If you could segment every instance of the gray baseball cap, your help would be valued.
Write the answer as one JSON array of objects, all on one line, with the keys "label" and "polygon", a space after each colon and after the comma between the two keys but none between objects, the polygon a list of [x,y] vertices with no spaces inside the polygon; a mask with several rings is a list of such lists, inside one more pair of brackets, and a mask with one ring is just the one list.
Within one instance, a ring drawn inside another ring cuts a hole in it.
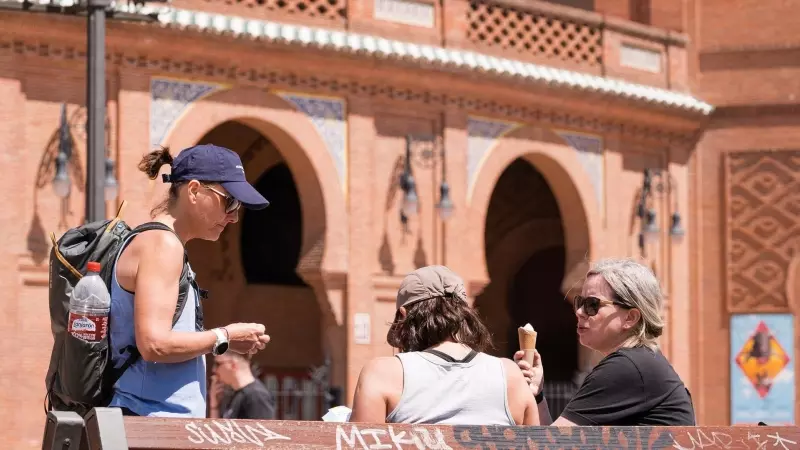
[{"label": "gray baseball cap", "polygon": [[467,302],[467,298],[463,280],[446,266],[433,265],[420,268],[407,275],[403,280],[397,293],[396,308],[406,307],[417,302],[427,300],[436,297],[452,297]]}]

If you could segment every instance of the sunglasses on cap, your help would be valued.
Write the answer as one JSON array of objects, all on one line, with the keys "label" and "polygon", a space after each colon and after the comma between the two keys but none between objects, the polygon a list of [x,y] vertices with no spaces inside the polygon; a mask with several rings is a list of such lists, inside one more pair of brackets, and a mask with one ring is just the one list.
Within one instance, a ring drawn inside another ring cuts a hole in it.
[{"label": "sunglasses on cap", "polygon": [[204,185],[206,184],[201,184],[204,188],[208,189],[225,199],[225,213],[230,214],[238,210],[243,204],[237,199],[227,194],[225,194],[210,186]]},{"label": "sunglasses on cap", "polygon": [[615,305],[628,309],[632,308],[630,306],[618,300],[608,300],[593,296],[584,297],[580,295],[574,295],[573,302],[574,308],[576,312],[582,308],[585,314],[590,317],[595,316],[599,311],[602,306]]}]

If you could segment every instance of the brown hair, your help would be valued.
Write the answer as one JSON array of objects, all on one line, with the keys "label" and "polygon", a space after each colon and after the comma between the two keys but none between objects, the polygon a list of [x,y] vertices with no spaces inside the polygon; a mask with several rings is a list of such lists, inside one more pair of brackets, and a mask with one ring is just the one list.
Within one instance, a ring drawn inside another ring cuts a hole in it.
[{"label": "brown hair", "polygon": [[[168,148],[161,147],[157,150],[152,151],[144,155],[137,168],[146,174],[150,180],[154,180],[158,177],[161,167],[166,164],[171,165],[173,158]],[[178,197],[178,192],[179,188],[182,183],[171,183],[167,198],[154,207],[151,211],[151,218],[159,213],[167,211],[175,202]]]},{"label": "brown hair", "polygon": [[482,352],[493,347],[490,333],[479,317],[476,311],[463,301],[453,297],[435,297],[431,299],[418,302],[406,308],[407,313],[404,319],[398,310],[387,334],[387,340],[389,344],[403,352],[421,351],[450,339]]}]

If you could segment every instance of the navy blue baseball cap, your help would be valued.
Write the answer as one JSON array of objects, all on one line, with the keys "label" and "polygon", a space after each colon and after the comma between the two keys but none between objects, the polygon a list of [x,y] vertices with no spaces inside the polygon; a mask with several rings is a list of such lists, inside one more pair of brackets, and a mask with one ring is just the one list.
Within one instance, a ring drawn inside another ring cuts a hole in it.
[{"label": "navy blue baseball cap", "polygon": [[238,154],[229,149],[211,144],[195,145],[182,151],[174,159],[171,165],[171,174],[163,174],[163,181],[171,183],[183,182],[193,180],[218,183],[233,197],[241,202],[244,207],[251,209],[262,209],[269,206],[269,201],[262,196],[246,179],[243,164]]}]

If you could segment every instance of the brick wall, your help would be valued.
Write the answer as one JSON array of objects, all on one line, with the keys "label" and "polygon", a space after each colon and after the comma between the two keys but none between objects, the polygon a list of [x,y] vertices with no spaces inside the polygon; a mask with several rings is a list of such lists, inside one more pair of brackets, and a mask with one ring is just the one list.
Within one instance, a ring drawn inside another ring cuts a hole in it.
[{"label": "brick wall", "polygon": [[[225,89],[186,108],[165,139],[175,151],[192,144],[224,121],[239,120],[270,139],[276,149],[264,149],[248,168],[248,176],[255,176],[279,160],[288,162],[299,189],[304,219],[302,275],[310,287],[247,286],[237,265],[238,240],[234,226],[224,242],[192,244],[191,253],[202,283],[215,294],[208,308],[209,325],[256,319],[267,324],[274,341],[258,362],[287,368],[321,364],[326,346],[334,348],[335,378],[346,387],[348,402],[362,364],[374,356],[392,354],[384,339],[394,312],[393,295],[403,275],[420,264],[446,263],[463,275],[472,298],[490,281],[485,244],[485,221],[494,185],[511,161],[523,157],[545,176],[558,203],[561,222],[521,224],[519,237],[537,245],[541,233],[565,240],[569,270],[578,274],[585,256],[636,255],[635,236],[630,220],[632,204],[643,167],[671,162],[683,168],[687,158],[673,154],[659,136],[624,134],[621,126],[603,135],[604,199],[599,202],[579,152],[551,131],[554,127],[586,132],[600,110],[604,118],[684,133],[696,126],[696,119],[606,98],[596,98],[545,88],[527,89],[457,74],[396,69],[348,58],[309,62],[304,52],[288,53],[220,42],[181,35],[157,48],[146,40],[139,44],[115,27],[109,48],[141,44],[141,54],[165,55],[178,53],[169,45],[191,44],[203,48],[186,57],[218,61],[267,60],[273,70],[292,70],[292,76],[276,75],[274,81],[240,82],[200,69],[191,73],[158,72],[155,68],[110,65],[109,79],[113,132],[112,153],[117,161],[120,198],[130,203],[124,219],[135,225],[148,219],[148,210],[163,197],[166,185],[147,181],[136,167],[143,153],[150,150],[151,76],[230,84]],[[83,199],[77,181],[67,202],[57,200],[50,186],[54,137],[61,102],[66,102],[76,135],[81,129],[79,106],[83,104],[83,60],[4,47],[0,49],[0,134],[5,145],[0,153],[0,171],[7,187],[0,193],[6,206],[0,212],[0,228],[3,240],[0,277],[9,308],[0,323],[15,334],[27,336],[18,352],[1,360],[0,417],[13,425],[0,434],[11,449],[35,448],[41,436],[44,378],[50,342],[45,298],[47,231],[59,233],[81,222]],[[442,165],[414,168],[421,210],[405,230],[397,217],[402,194],[396,185],[405,133],[441,133],[447,153],[446,175],[457,211],[444,225],[435,216]],[[278,95],[289,90],[320,98],[334,97],[346,102],[346,176],[341,180],[331,159],[326,137],[307,116]],[[515,132],[494,142],[474,179],[468,177],[469,118],[477,114],[478,103],[505,102],[516,106],[480,112],[499,120],[516,121]],[[320,73],[411,89],[408,100],[385,95],[386,88],[351,93],[296,79],[315,79]],[[51,31],[33,34],[54,46],[60,40],[80,47],[83,28],[63,18],[53,20]],[[371,344],[354,345],[353,317],[357,313],[371,314]],[[666,248],[654,248],[649,257],[670,278],[669,265],[682,263]],[[479,96],[482,100],[437,104],[429,99],[439,94]],[[528,107],[539,108],[526,119],[502,115]],[[79,144],[75,162],[83,162],[84,148]],[[677,340],[672,347],[683,348],[689,343]],[[72,180],[80,180],[77,168]]]},{"label": "brick wall", "polygon": [[[766,163],[753,166],[752,177],[764,180],[758,195],[770,196],[791,185],[791,158],[796,158],[800,147],[800,123],[796,118],[798,107],[797,95],[800,70],[792,62],[800,50],[797,34],[788,31],[799,8],[790,2],[777,2],[766,5],[762,2],[743,0],[732,2],[710,0],[696,2],[689,19],[694,26],[692,35],[694,64],[693,91],[717,105],[717,110],[696,150],[693,168],[692,212],[695,216],[694,241],[696,280],[703,280],[697,286],[697,298],[704,299],[698,305],[692,340],[702,344],[694,356],[698,386],[693,392],[699,406],[699,418],[705,424],[725,424],[730,422],[729,371],[731,352],[728,342],[731,313],[740,312],[798,312],[798,305],[790,300],[796,282],[787,263],[779,258],[774,261],[775,272],[766,286],[776,280],[786,284],[780,290],[787,294],[772,301],[745,303],[742,298],[753,296],[753,292],[737,287],[733,277],[746,274],[737,272],[734,252],[755,244],[763,258],[769,259],[775,245],[769,236],[783,236],[789,229],[787,224],[800,219],[789,204],[776,203],[773,211],[763,213],[763,218],[783,223],[767,235],[729,233],[736,223],[728,217],[724,203],[735,202],[745,209],[756,207],[756,198],[731,197],[738,192],[751,192],[748,184],[732,187],[737,181],[728,178],[727,158],[733,155],[745,155],[752,160]],[[771,185],[768,180],[776,176],[782,181]],[[748,240],[749,244],[741,248],[738,238]],[[712,399],[723,399],[714,407]],[[795,346],[795,361],[800,354]],[[800,174],[795,170],[795,183]]]}]

